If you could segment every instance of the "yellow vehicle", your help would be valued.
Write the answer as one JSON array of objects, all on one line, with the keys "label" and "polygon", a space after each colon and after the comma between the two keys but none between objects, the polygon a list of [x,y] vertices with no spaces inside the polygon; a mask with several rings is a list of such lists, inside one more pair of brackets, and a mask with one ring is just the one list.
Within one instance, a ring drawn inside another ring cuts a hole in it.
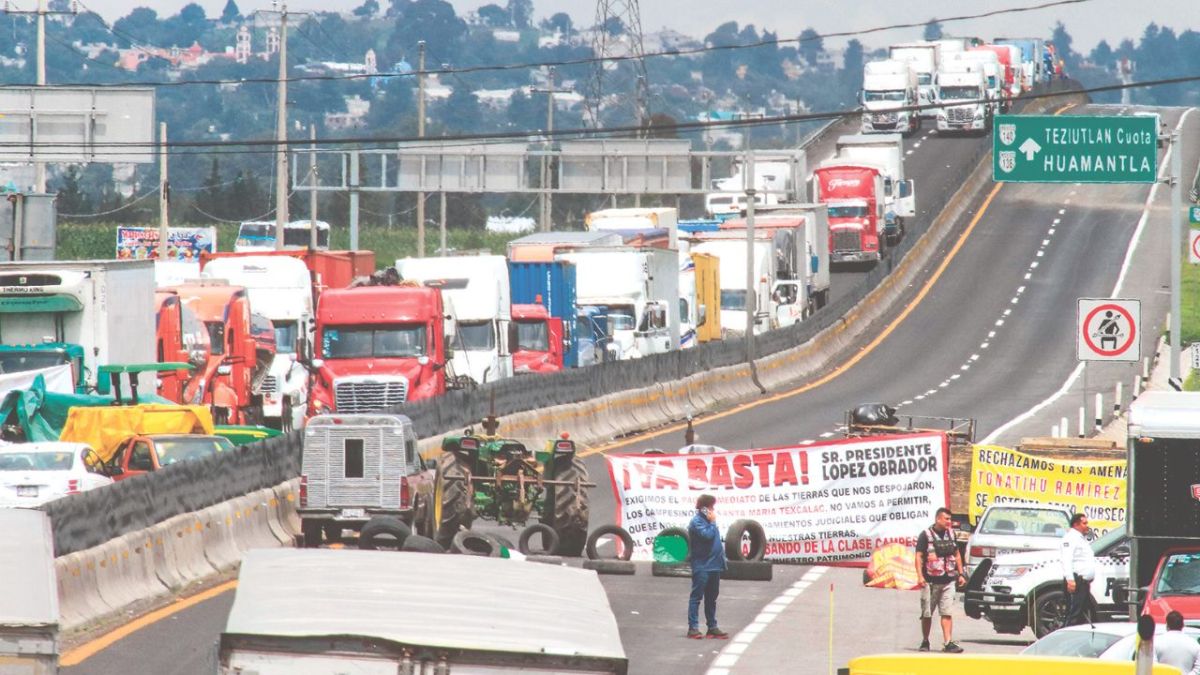
[{"label": "yellow vehicle", "polygon": [[691,253],[690,255],[694,268],[697,314],[703,311],[704,320],[696,327],[698,343],[703,343],[721,339],[719,264],[719,259],[714,255],[702,253]]},{"label": "yellow vehicle", "polygon": [[109,462],[124,441],[135,435],[170,434],[214,434],[214,428],[210,410],[204,406],[195,406],[152,404],[130,406],[71,407],[58,440],[86,443],[97,451],[99,462]]},{"label": "yellow vehicle", "polygon": [[[1136,664],[1132,661],[1106,661],[1086,658],[1046,657],[1012,654],[931,654],[887,654],[858,657],[849,662],[849,675],[1015,675],[1019,674],[1046,675],[1134,675]],[[1151,672],[1155,675],[1180,675],[1176,667],[1155,663]]]}]

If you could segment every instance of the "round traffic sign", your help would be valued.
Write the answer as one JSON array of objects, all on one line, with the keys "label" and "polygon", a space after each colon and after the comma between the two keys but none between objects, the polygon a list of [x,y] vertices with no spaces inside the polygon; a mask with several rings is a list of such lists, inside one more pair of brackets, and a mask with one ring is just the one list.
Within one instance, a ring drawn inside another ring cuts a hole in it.
[{"label": "round traffic sign", "polygon": [[[1082,323],[1083,339],[1089,350],[1102,357],[1116,357],[1128,351],[1136,342],[1137,327],[1134,318],[1128,309],[1118,304],[1107,303],[1097,306],[1088,313]],[[1126,327],[1120,326],[1122,317]]]},{"label": "round traffic sign", "polygon": [[1191,249],[1194,259],[1200,259],[1200,230],[1193,230],[1192,233]]}]

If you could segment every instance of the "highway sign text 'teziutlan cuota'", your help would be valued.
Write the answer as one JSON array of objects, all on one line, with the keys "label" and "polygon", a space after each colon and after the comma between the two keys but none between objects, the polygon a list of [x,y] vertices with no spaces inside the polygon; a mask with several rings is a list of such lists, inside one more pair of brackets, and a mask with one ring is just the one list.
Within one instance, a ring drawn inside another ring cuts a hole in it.
[{"label": "highway sign text 'teziutlan cuota'", "polygon": [[1157,173],[1157,130],[1155,118],[1132,116],[1047,116],[997,115],[993,137],[993,179],[998,182],[1070,183],[1154,183]]}]

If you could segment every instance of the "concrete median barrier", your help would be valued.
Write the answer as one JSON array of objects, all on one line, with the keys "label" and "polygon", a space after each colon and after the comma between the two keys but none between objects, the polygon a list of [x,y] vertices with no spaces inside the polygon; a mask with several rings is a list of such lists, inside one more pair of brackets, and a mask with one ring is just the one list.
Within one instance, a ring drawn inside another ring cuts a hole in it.
[{"label": "concrete median barrier", "polygon": [[87,625],[114,610],[100,597],[97,579],[97,551],[86,551],[72,554],[55,559],[55,564],[59,597],[60,619],[60,629],[71,630]]},{"label": "concrete median barrier", "polygon": [[277,508],[277,516],[284,531],[290,537],[300,533],[300,521],[297,511],[297,503],[300,479],[296,478],[277,486],[273,489],[278,501]]},{"label": "concrete median barrier", "polygon": [[198,514],[198,518],[203,524],[202,539],[205,558],[218,572],[234,568],[240,561],[242,552],[238,547],[233,535],[234,511],[230,503],[226,502],[203,510]]}]

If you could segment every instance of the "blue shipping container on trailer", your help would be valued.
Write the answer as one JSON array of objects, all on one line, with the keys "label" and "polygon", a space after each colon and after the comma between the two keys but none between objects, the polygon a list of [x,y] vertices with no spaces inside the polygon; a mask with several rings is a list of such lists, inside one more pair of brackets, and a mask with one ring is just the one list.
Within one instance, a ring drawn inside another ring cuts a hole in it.
[{"label": "blue shipping container on trailer", "polygon": [[579,367],[579,342],[581,334],[576,325],[576,278],[574,265],[564,262],[508,262],[512,304],[542,304],[552,316],[562,319],[568,340],[563,355],[564,367]]}]

